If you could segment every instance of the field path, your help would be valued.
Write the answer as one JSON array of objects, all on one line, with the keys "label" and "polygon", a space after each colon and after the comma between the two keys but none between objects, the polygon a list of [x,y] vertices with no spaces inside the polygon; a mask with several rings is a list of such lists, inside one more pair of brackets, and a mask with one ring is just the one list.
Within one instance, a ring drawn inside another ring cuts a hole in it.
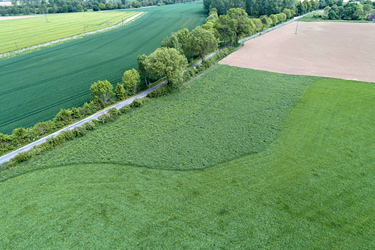
[{"label": "field path", "polygon": [[[161,86],[167,83],[164,81],[153,87],[133,97],[114,105],[113,105],[78,122],[68,126],[52,134],[40,139],[25,146],[7,154],[1,157],[0,158],[0,165],[10,161],[14,157],[20,153],[25,152],[31,150],[35,146],[42,144],[50,138],[56,136],[62,132],[67,130],[71,130],[82,125],[87,122],[96,119],[103,114],[108,112],[112,108],[120,109],[125,106],[129,106],[134,100],[138,98],[138,99],[146,97],[148,93],[149,93]],[[274,27],[262,32],[249,37],[243,39],[238,42],[246,41],[259,36],[263,34],[273,30],[279,27],[281,27],[302,17],[306,15],[298,17],[287,22]],[[186,71],[201,64],[202,62],[201,60],[195,64],[189,67],[184,71]],[[206,57],[206,60],[214,56],[218,52],[214,52]],[[220,49],[228,47],[226,46]]]}]

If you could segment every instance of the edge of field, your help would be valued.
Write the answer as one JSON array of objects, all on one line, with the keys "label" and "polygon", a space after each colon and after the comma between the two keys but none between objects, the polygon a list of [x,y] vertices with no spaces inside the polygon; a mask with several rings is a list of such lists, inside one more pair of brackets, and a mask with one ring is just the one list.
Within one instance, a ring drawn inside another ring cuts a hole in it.
[{"label": "edge of field", "polygon": [[44,48],[53,46],[64,43],[70,41],[78,39],[91,35],[93,35],[111,30],[117,28],[121,27],[130,23],[134,21],[147,13],[143,11],[130,17],[129,18],[109,27],[101,28],[93,31],[82,33],[75,35],[43,43],[11,51],[0,54],[0,60],[6,59],[15,56],[30,52],[31,52]]}]

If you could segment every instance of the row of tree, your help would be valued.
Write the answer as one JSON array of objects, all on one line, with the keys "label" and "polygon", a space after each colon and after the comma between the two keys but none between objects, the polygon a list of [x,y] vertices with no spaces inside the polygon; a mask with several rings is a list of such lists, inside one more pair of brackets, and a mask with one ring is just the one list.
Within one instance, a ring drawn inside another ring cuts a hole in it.
[{"label": "row of tree", "polygon": [[334,20],[361,20],[368,19],[369,15],[374,12],[374,5],[370,2],[365,3],[363,4],[351,2],[348,3],[341,6],[335,5],[331,6],[326,6],[324,9],[324,15],[319,16],[320,18]]},{"label": "row of tree", "polygon": [[213,8],[217,10],[217,15],[225,15],[232,8],[239,8],[244,9],[249,16],[254,17],[259,17],[265,15],[270,15],[280,13],[285,9],[289,9],[293,11],[298,14],[303,14],[316,9],[320,6],[319,4],[319,0],[312,0],[310,1],[306,0],[302,1],[292,0],[204,0],[204,9],[209,13]]},{"label": "row of tree", "polygon": [[271,14],[270,16],[264,15],[258,18],[250,18],[244,9],[237,8],[233,8],[227,11],[227,15],[218,15],[218,14],[215,8],[210,10],[210,14],[206,22],[202,27],[204,29],[212,32],[214,36],[218,39],[220,45],[224,45],[231,44],[236,46],[239,40],[244,37],[252,35],[270,27],[278,24],[288,19],[293,17],[296,13],[292,10],[288,9],[284,9],[281,13],[275,14]]},{"label": "row of tree", "polygon": [[85,1],[75,0],[41,0],[43,1],[35,0],[23,0],[19,1],[13,0],[12,2],[12,6],[0,6],[0,15],[4,16],[9,15],[17,15],[24,14],[22,15],[37,14],[58,13],[79,12],[86,11],[90,9],[97,11],[102,10],[123,9],[144,7],[158,5],[171,4],[183,2],[191,2],[194,0],[141,0],[137,1],[121,0],[114,0],[110,1],[102,0],[89,0]]}]

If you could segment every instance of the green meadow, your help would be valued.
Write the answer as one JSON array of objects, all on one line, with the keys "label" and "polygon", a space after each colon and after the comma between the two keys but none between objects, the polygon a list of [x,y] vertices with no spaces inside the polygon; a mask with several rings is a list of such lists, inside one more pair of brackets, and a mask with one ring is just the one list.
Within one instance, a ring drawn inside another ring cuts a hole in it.
[{"label": "green meadow", "polygon": [[[120,82],[124,71],[133,68],[137,68],[137,58],[141,53],[149,54],[159,47],[162,40],[173,32],[183,28],[192,29],[204,23],[205,19],[202,3],[195,3],[191,4],[179,4],[141,9],[147,13],[130,24],[116,29],[29,53],[21,55],[0,61],[0,133],[11,133],[16,127],[29,127],[39,122],[51,119],[63,108],[77,107],[90,100],[90,85],[96,81],[106,79],[115,85]],[[128,11],[118,11],[122,16],[134,12]]]},{"label": "green meadow", "polygon": [[0,54],[3,53],[52,41],[96,30],[115,25],[138,13],[132,12],[101,11],[99,12],[85,12],[75,13],[53,14],[47,15],[47,19],[44,15],[38,15],[37,17],[33,17],[21,19],[15,19],[3,21],[0,21],[1,38],[0,41]]},{"label": "green meadow", "polygon": [[372,164],[375,160],[374,105],[375,85],[370,83],[315,77],[286,75],[227,66],[217,65],[190,81],[178,91],[162,98],[150,100],[145,106],[126,115],[60,147],[10,169],[4,168],[0,173],[0,248],[5,249],[215,249],[374,249],[375,197],[375,170]]}]

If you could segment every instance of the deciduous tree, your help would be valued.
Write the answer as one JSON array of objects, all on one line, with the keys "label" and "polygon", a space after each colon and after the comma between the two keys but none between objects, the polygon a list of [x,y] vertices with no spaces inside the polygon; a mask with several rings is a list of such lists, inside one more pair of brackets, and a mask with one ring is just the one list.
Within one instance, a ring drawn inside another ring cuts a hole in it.
[{"label": "deciduous tree", "polygon": [[216,50],[218,46],[218,41],[215,37],[213,33],[213,32],[206,30],[199,26],[193,30],[190,35],[190,49],[191,47],[193,53],[199,55],[204,61],[205,56],[210,52],[212,52]]},{"label": "deciduous tree", "polygon": [[225,44],[231,44],[236,45],[238,42],[236,33],[237,21],[233,19],[231,19],[228,15],[224,15],[219,17],[219,18],[215,23],[214,27],[218,32],[220,35],[220,40]]},{"label": "deciduous tree", "polygon": [[113,88],[112,84],[107,80],[103,80],[105,81],[99,81],[92,84],[90,88],[91,94],[94,98],[97,98],[101,100],[105,103],[109,101],[109,100],[113,95]]},{"label": "deciduous tree", "polygon": [[187,65],[187,61],[186,57],[177,50],[173,48],[158,48],[151,54],[147,57],[145,65],[146,70],[150,72],[152,76],[165,76],[168,84],[172,84],[173,77],[181,77],[182,74]]},{"label": "deciduous tree", "polygon": [[138,71],[133,68],[133,69],[125,71],[123,76],[122,80],[126,89],[132,91],[134,95],[136,94],[138,85],[139,85],[140,81],[140,76],[138,72]]},{"label": "deciduous tree", "polygon": [[126,92],[123,84],[118,83],[115,89],[115,93],[118,100],[123,100],[125,98],[126,94]]}]

